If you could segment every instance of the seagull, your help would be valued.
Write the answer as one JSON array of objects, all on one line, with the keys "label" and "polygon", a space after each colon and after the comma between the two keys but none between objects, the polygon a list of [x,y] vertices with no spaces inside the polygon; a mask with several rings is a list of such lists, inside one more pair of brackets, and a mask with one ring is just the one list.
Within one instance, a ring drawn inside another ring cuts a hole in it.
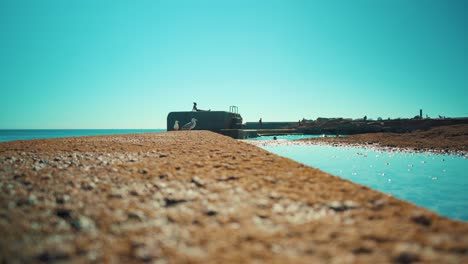
[{"label": "seagull", "polygon": [[179,125],[178,120],[176,120],[173,128],[175,129],[173,130],[179,130]]},{"label": "seagull", "polygon": [[182,127],[182,130],[189,130],[193,129],[196,125],[196,123],[197,119],[193,118],[192,118],[190,122],[186,124]]}]

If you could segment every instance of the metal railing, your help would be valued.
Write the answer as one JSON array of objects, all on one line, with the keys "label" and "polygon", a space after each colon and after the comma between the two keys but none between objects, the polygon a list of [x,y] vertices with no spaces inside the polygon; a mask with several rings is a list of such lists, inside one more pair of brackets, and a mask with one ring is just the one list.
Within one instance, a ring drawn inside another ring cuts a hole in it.
[{"label": "metal railing", "polygon": [[230,106],[229,108],[229,112],[235,113],[238,114],[238,107],[236,106]]}]

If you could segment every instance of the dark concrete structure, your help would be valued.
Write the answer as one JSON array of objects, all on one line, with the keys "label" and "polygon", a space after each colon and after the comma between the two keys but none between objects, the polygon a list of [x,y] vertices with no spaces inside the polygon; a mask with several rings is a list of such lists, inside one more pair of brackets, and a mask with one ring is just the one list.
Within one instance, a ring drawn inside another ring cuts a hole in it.
[{"label": "dark concrete structure", "polygon": [[242,129],[242,118],[240,114],[231,112],[221,111],[184,111],[182,112],[170,112],[167,117],[167,130],[172,131],[176,120],[179,121],[179,126],[181,127],[185,124],[191,121],[192,118],[198,119],[194,130],[208,130],[216,132],[219,132],[223,129]]},{"label": "dark concrete structure", "polygon": [[246,129],[285,129],[297,126],[297,122],[262,122],[262,124],[261,128],[258,122],[246,122],[245,126],[243,127]]},{"label": "dark concrete structure", "polygon": [[253,138],[261,136],[272,136],[285,135],[298,134],[296,129],[223,129],[218,133],[237,139],[244,139]]},{"label": "dark concrete structure", "polygon": [[279,135],[292,134],[296,133],[296,129],[278,129],[278,127],[283,127],[290,123],[286,122],[278,122],[274,128],[265,127],[261,130],[256,127],[249,129],[244,125],[242,123],[242,117],[237,111],[237,107],[231,107],[231,112],[221,111],[194,111],[172,112],[167,115],[167,131],[172,131],[176,120],[179,121],[179,126],[180,128],[191,121],[192,118],[197,119],[196,125],[193,130],[207,130],[219,133],[237,139],[243,139],[267,135]]}]

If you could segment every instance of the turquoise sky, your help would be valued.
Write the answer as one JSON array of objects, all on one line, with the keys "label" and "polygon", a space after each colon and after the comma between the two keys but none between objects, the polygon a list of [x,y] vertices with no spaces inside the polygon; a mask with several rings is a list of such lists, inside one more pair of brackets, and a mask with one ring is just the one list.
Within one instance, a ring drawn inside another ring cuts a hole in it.
[{"label": "turquoise sky", "polygon": [[444,0],[354,0],[256,1],[246,0],[126,1],[110,0],[48,1],[0,0],[0,106],[0,128],[165,128],[167,114],[172,111],[190,110],[194,101],[201,109],[228,110],[230,105],[237,105],[245,121],[295,121],[303,118],[332,117],[414,117],[421,109],[430,116],[444,115],[453,117],[468,116],[468,1]]}]

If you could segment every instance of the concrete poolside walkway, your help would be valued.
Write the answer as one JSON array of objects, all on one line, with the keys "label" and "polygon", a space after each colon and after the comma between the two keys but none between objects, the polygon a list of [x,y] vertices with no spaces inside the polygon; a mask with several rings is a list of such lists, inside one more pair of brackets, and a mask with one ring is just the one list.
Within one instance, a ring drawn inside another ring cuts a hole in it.
[{"label": "concrete poolside walkway", "polygon": [[49,261],[85,262],[224,263],[228,262],[305,263],[468,263],[468,223],[447,219],[422,208],[287,159],[269,153],[255,146],[207,131],[180,131],[174,132],[68,138],[0,143],[0,263],[44,262]]}]

